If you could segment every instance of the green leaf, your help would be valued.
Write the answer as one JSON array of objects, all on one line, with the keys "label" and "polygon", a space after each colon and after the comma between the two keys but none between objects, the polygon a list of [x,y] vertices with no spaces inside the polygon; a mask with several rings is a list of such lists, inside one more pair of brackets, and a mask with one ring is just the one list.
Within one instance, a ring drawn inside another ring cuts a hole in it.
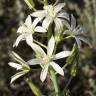
[{"label": "green leaf", "polygon": [[37,96],[42,96],[42,94],[40,90],[32,81],[33,80],[27,79],[26,80],[26,81],[30,87],[33,93]]},{"label": "green leaf", "polygon": [[35,4],[34,4],[33,0],[24,0],[26,4],[27,4],[30,9],[34,9],[35,8]]}]

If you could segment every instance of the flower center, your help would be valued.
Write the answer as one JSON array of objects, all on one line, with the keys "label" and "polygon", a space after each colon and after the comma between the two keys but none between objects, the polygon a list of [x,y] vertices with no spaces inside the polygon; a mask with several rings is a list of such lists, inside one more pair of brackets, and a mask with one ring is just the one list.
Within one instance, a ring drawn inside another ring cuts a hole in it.
[{"label": "flower center", "polygon": [[25,24],[23,25],[25,28],[24,34],[25,33],[33,34],[34,32],[34,28],[31,27],[33,26],[29,26]]},{"label": "flower center", "polygon": [[50,62],[52,58],[49,56],[47,56],[43,58],[43,63],[45,64],[49,64],[49,62]]},{"label": "flower center", "polygon": [[48,16],[54,19],[56,16],[56,12],[54,11],[54,7],[50,5],[45,8],[47,11]]},{"label": "flower center", "polygon": [[56,17],[56,13],[54,11],[54,7],[52,10],[51,9],[49,13],[50,17],[55,18]]}]

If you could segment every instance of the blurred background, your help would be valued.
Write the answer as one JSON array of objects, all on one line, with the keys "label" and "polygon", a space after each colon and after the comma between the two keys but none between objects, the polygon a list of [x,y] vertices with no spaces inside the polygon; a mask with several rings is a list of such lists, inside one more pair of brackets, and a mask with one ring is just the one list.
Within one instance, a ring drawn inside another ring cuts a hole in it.
[{"label": "blurred background", "polygon": [[[25,3],[24,0],[0,0],[0,96],[34,96],[30,89],[24,80],[23,77],[18,80],[13,84],[10,84],[10,80],[12,75],[16,73],[16,71],[7,64],[9,63],[7,62],[12,61],[9,55],[9,53],[13,50],[19,54],[24,60],[28,60],[28,58],[32,57],[32,52],[31,48],[29,48],[25,42],[21,42],[21,44],[16,48],[14,48],[12,47],[14,42],[15,42],[17,36],[16,31],[17,29],[24,21],[27,15],[31,12],[32,12]],[[66,6],[65,10],[70,14],[73,14],[76,18],[78,23],[79,23],[85,27],[88,32],[86,34],[88,38],[89,38],[92,45],[92,48],[91,48],[85,44],[84,45],[81,50],[80,57],[79,70],[76,77],[73,78],[69,86],[69,88],[71,92],[71,96],[96,96],[96,0],[60,0],[60,2],[66,2]],[[39,72],[35,73],[30,76],[34,82],[35,83],[39,86],[42,91],[46,96],[50,96],[50,84],[48,85],[46,84],[50,83],[50,80],[46,80],[48,81],[43,84],[39,82],[41,82],[39,79]],[[39,1],[41,0],[34,0],[36,3],[36,8],[40,8],[41,5],[43,5],[38,2]],[[50,2],[54,2],[56,0],[50,0]]]}]

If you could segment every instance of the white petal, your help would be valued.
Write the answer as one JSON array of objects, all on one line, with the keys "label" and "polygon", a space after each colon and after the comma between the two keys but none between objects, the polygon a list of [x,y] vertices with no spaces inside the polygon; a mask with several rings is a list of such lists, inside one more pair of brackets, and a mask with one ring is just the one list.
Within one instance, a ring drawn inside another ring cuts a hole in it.
[{"label": "white petal", "polygon": [[30,65],[35,65],[43,63],[42,62],[42,60],[40,59],[32,59],[28,61],[29,66]]},{"label": "white petal", "polygon": [[60,10],[61,12],[62,7],[63,9],[65,5],[65,3],[59,3],[59,4],[55,6],[55,11],[57,14]]},{"label": "white petal", "polygon": [[81,48],[81,44],[82,45],[80,40],[78,39],[80,38],[75,37],[76,42],[79,48]]},{"label": "white petal", "polygon": [[68,28],[69,31],[71,27],[68,21],[63,19],[62,21],[64,25]]},{"label": "white petal", "polygon": [[29,14],[26,20],[25,19],[25,24],[28,26],[32,26],[31,16]]},{"label": "white petal", "polygon": [[48,43],[48,47],[47,52],[48,55],[52,55],[52,54],[54,50],[55,44],[55,40],[53,36],[52,36]]},{"label": "white petal", "polygon": [[15,60],[21,64],[23,65],[27,63],[18,55],[18,54],[13,51],[12,51],[11,55],[10,53],[11,57],[15,58],[13,59]]},{"label": "white petal", "polygon": [[32,16],[42,18],[44,18],[46,14],[45,10],[41,10],[34,12],[30,15]]},{"label": "white petal", "polygon": [[20,77],[25,74],[22,70],[21,72],[19,72],[12,76],[10,84],[11,83],[13,83],[13,81],[14,81]]},{"label": "white petal", "polygon": [[76,20],[74,16],[72,14],[71,17],[71,27],[73,31],[76,27]]},{"label": "white petal", "polygon": [[25,36],[23,35],[19,35],[21,36],[18,36],[14,44],[13,45],[14,48],[16,46],[17,47],[21,40],[22,41],[23,40]]},{"label": "white petal", "polygon": [[33,43],[31,47],[35,52],[38,56],[42,57],[46,56],[46,54],[43,50],[39,45]]},{"label": "white petal", "polygon": [[23,26],[20,26],[17,31],[17,33],[22,33],[23,29]]},{"label": "white petal", "polygon": [[12,67],[17,69],[18,70],[22,69],[22,65],[18,64],[19,63],[9,62],[8,65],[10,65]]},{"label": "white petal", "polygon": [[55,62],[51,62],[50,64],[56,72],[63,76],[64,76],[64,72],[62,68],[57,64]]},{"label": "white petal", "polygon": [[69,21],[70,20],[69,15],[69,14],[65,12],[61,12],[57,14],[59,15],[56,17],[59,17],[60,19],[60,17],[68,20]]},{"label": "white petal", "polygon": [[21,33],[22,34],[26,32],[29,32],[28,26],[24,24],[18,28],[17,33]]},{"label": "white petal", "polygon": [[47,32],[46,29],[40,26],[37,26],[35,29],[36,32],[42,32],[43,33]]},{"label": "white petal", "polygon": [[12,55],[18,59],[22,61],[24,61],[18,54],[13,51],[12,50]]},{"label": "white petal", "polygon": [[89,38],[85,38],[81,36],[76,37],[80,40],[81,40],[85,43],[88,44],[92,49],[92,47],[88,39]]},{"label": "white petal", "polygon": [[48,29],[49,26],[52,21],[52,18],[48,17],[46,17],[43,21],[42,26],[46,29]]},{"label": "white petal", "polygon": [[33,24],[32,24],[34,27],[35,28],[38,23],[43,19],[41,18],[36,18],[33,22]]},{"label": "white petal", "polygon": [[62,32],[63,29],[63,25],[62,20],[61,20],[58,18],[56,18],[55,21],[55,30],[58,32]]},{"label": "white petal", "polygon": [[33,39],[32,34],[28,34],[30,35],[26,36],[26,41],[29,46],[31,46],[33,42]]},{"label": "white petal", "polygon": [[67,57],[71,55],[71,51],[63,51],[61,52],[56,54],[54,58],[54,60],[63,58]]},{"label": "white petal", "polygon": [[40,79],[43,83],[45,79],[46,79],[48,71],[48,67],[50,66],[46,65],[42,70],[40,75]]}]

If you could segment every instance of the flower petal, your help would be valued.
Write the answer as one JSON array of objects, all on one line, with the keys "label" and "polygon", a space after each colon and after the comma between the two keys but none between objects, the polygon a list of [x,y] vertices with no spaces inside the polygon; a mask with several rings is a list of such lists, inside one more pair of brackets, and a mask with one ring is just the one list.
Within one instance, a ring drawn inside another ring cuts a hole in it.
[{"label": "flower petal", "polygon": [[66,30],[62,33],[65,34],[69,35],[72,34],[70,30]]},{"label": "flower petal", "polygon": [[78,39],[83,41],[83,42],[87,44],[92,48],[92,46],[88,39],[89,38],[85,38],[82,36],[77,36]]},{"label": "flower petal", "polygon": [[43,19],[41,18],[36,18],[33,22],[33,24],[32,24],[34,27],[35,28],[38,23]]},{"label": "flower petal", "polygon": [[22,32],[24,28],[24,26],[20,26],[17,30],[17,33],[22,33]]},{"label": "flower petal", "polygon": [[22,65],[18,64],[19,63],[9,62],[8,65],[12,67],[17,69],[18,70],[22,69]]},{"label": "flower petal", "polygon": [[31,47],[35,52],[37,56],[43,57],[47,55],[46,54],[43,50],[39,45],[33,43]]},{"label": "flower petal", "polygon": [[17,79],[26,73],[22,71],[17,73],[11,77],[11,82],[9,83],[12,83]]},{"label": "flower petal", "polygon": [[71,30],[74,30],[76,27],[76,20],[74,16],[72,14],[71,17]]},{"label": "flower petal", "polygon": [[48,71],[48,69],[49,65],[46,65],[42,70],[40,75],[40,79],[43,83],[46,78]]},{"label": "flower petal", "polygon": [[29,14],[25,21],[25,24],[28,26],[32,26],[32,22],[31,17]]},{"label": "flower petal", "polygon": [[40,26],[37,26],[35,29],[36,32],[42,32],[43,33],[47,32],[46,29]]},{"label": "flower petal", "polygon": [[65,12],[61,12],[57,14],[59,15],[56,17],[61,18],[63,18],[69,21],[70,20],[69,15],[69,14]]},{"label": "flower petal", "polygon": [[46,17],[43,21],[42,26],[46,29],[48,29],[49,26],[52,21],[52,18],[48,17]]},{"label": "flower petal", "polygon": [[28,61],[29,66],[30,65],[35,65],[43,63],[42,62],[42,60],[40,59],[32,59]]},{"label": "flower petal", "polygon": [[55,31],[61,33],[63,29],[63,24],[61,19],[57,18],[53,21],[55,21]]},{"label": "flower petal", "polygon": [[56,72],[63,76],[64,76],[64,72],[62,68],[56,63],[55,62],[51,62],[50,64]]},{"label": "flower petal", "polygon": [[14,44],[13,45],[14,48],[16,46],[17,47],[21,40],[22,41],[25,37],[25,35],[22,35],[18,36]]},{"label": "flower petal", "polygon": [[81,48],[81,44],[82,45],[80,40],[78,39],[80,38],[75,37],[76,42],[79,48]]},{"label": "flower petal", "polygon": [[30,15],[34,17],[44,18],[46,14],[45,10],[40,10],[38,11],[34,12]]},{"label": "flower petal", "polygon": [[11,54],[10,52],[10,56],[20,64],[24,66],[25,66],[26,62],[16,53],[15,53],[13,50]]},{"label": "flower petal", "polygon": [[54,56],[54,60],[63,58],[67,57],[71,55],[71,51],[63,51],[59,53],[58,53]]},{"label": "flower petal", "polygon": [[65,5],[65,3],[60,3],[54,7],[56,8],[54,9],[57,14],[60,10],[61,12],[62,7],[63,9]]},{"label": "flower petal", "polygon": [[48,55],[52,55],[52,54],[54,50],[55,44],[55,40],[53,36],[52,36],[48,43],[47,53]]},{"label": "flower petal", "polygon": [[28,34],[30,35],[26,36],[26,41],[29,46],[31,46],[33,42],[33,39],[32,34]]}]

